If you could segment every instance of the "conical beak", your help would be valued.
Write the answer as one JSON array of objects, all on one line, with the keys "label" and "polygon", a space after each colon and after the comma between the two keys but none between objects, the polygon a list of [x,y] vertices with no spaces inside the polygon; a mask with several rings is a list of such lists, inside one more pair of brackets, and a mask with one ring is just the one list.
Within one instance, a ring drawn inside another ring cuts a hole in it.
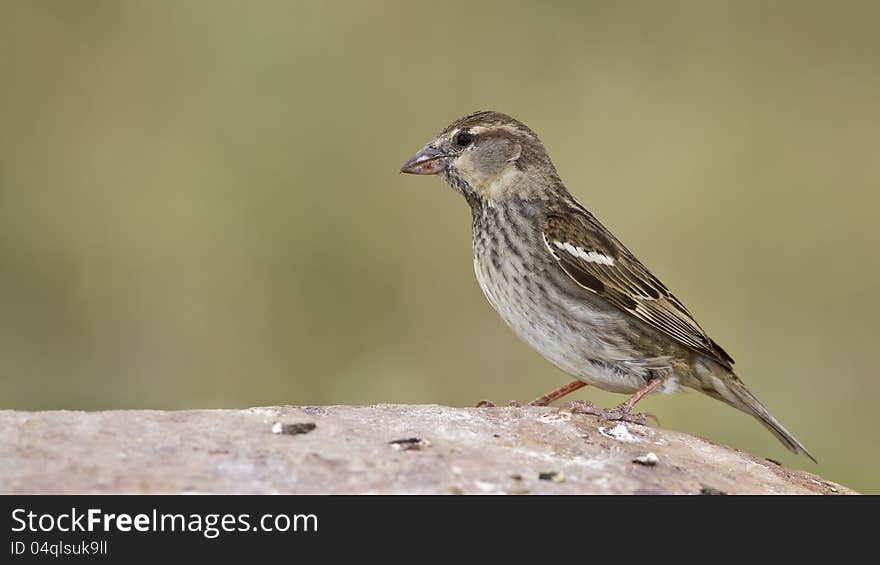
[{"label": "conical beak", "polygon": [[402,173],[425,175],[437,174],[446,169],[448,164],[448,156],[427,144],[426,146],[417,153],[404,164],[401,168]]}]

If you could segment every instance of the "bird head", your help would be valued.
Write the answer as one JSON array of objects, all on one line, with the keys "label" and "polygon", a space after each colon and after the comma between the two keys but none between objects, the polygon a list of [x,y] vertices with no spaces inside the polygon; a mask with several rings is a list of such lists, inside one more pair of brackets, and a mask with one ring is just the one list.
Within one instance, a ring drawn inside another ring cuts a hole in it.
[{"label": "bird head", "polygon": [[556,171],[545,149],[535,133],[522,123],[504,114],[491,111],[482,111],[471,114],[452,123],[444,129],[402,166],[401,172],[426,175],[440,174],[447,183],[465,196],[471,205],[513,198],[525,199],[545,197],[546,192],[560,184]]}]

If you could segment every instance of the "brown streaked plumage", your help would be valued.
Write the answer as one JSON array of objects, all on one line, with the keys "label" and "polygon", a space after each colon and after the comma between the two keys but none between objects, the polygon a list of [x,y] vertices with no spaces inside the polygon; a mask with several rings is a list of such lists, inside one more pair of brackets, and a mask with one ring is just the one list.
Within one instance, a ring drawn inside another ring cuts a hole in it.
[{"label": "brown streaked plumage", "polygon": [[537,400],[547,403],[579,387],[577,381],[610,391],[633,394],[629,400],[612,410],[601,410],[584,401],[574,403],[575,409],[613,419],[644,421],[644,416],[629,413],[636,402],[654,389],[672,393],[682,386],[699,390],[759,419],[790,450],[812,456],[747,389],[733,371],[733,359],[707,335],[683,304],[612,234],[566,190],[538,136],[525,125],[501,113],[484,110],[451,123],[401,168],[403,173],[438,174],[466,199],[472,211],[474,268],[479,283],[488,300],[514,332],[556,366],[578,379]]}]

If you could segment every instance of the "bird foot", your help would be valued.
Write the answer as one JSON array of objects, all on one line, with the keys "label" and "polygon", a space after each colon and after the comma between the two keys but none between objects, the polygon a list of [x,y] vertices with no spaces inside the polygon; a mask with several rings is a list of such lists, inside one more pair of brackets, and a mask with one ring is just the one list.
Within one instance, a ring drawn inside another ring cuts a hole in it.
[{"label": "bird foot", "polygon": [[[481,408],[497,407],[497,405],[490,400],[484,399],[479,401],[476,405],[476,407]],[[511,400],[508,404],[509,407],[521,407],[521,404],[515,400]]]},{"label": "bird foot", "polygon": [[659,425],[659,420],[654,414],[648,413],[631,413],[632,407],[624,403],[614,408],[606,409],[597,407],[591,402],[584,400],[579,400],[570,403],[569,406],[573,413],[589,414],[594,415],[603,420],[610,421],[623,421],[643,425],[647,425],[648,419],[652,419]]}]

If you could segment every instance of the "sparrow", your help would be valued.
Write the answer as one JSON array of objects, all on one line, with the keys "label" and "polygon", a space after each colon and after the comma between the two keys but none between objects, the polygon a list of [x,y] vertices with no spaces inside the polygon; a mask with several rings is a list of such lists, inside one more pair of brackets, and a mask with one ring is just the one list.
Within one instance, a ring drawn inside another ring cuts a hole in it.
[{"label": "sparrow", "polygon": [[438,175],[467,201],[472,213],[473,252],[475,276],[489,303],[518,337],[575,380],[529,403],[543,406],[585,385],[632,396],[615,408],[603,410],[584,400],[571,403],[571,410],[607,419],[645,423],[645,415],[631,412],[637,401],[653,391],[672,393],[685,387],[697,390],[755,417],[790,450],[814,458],[747,388],[734,371],[732,357],[704,331],[680,300],[566,189],[540,139],[529,127],[507,115],[493,111],[479,111],[452,122],[403,165],[400,172],[421,175]]}]

